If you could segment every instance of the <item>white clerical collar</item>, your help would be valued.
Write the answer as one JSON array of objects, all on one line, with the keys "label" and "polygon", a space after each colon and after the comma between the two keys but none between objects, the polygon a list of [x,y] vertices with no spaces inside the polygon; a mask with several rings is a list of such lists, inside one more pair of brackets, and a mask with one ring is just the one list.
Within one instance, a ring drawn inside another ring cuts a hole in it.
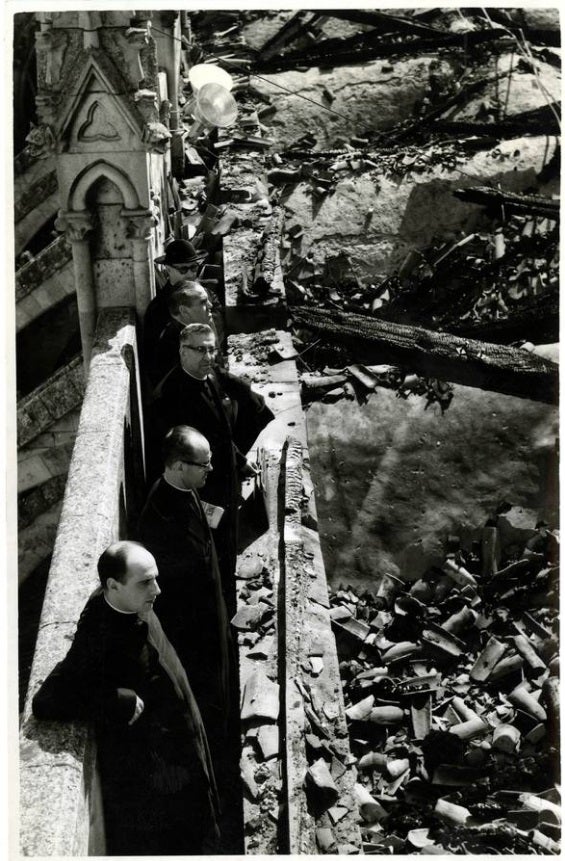
[{"label": "white clerical collar", "polygon": [[208,373],[204,378],[198,377],[196,377],[193,375],[181,365],[183,372],[192,378],[199,382],[205,382],[209,377]]},{"label": "white clerical collar", "polygon": [[164,475],[163,476],[164,481],[176,490],[183,492],[186,492],[191,493],[193,489],[182,487],[174,483]]},{"label": "white clerical collar", "polygon": [[194,489],[190,488],[181,487],[177,485],[172,482],[164,475],[163,476],[164,481],[176,490],[187,493],[192,493],[196,499],[196,493]]},{"label": "white clerical collar", "polygon": [[114,606],[108,599],[105,593],[104,594],[104,598],[107,604],[115,611],[122,614],[127,615],[136,615],[138,611],[130,611],[122,610]]}]

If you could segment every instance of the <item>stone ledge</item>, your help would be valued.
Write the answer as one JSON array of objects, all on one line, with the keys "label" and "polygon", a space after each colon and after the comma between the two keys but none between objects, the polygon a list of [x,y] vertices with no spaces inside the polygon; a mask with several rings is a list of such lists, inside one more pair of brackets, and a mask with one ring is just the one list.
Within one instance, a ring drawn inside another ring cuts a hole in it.
[{"label": "stone ledge", "polygon": [[24,528],[18,530],[18,585],[22,584],[36,569],[39,565],[51,555],[58,528],[62,506],[62,499],[59,499],[49,508],[36,515],[34,520]]},{"label": "stone ledge", "polygon": [[61,474],[53,476],[42,484],[18,496],[18,530],[19,532],[32,524],[36,517],[42,514],[63,497],[66,481],[66,472]]},{"label": "stone ledge", "polygon": [[60,205],[58,190],[55,190],[51,195],[36,203],[34,207],[22,218],[15,225],[15,251],[16,255],[20,254],[28,243],[33,237],[49,220],[55,216]]},{"label": "stone ledge", "polygon": [[18,453],[18,494],[25,494],[54,478],[66,477],[71,459],[74,443],[74,439],[70,439],[59,445],[42,448],[36,447],[34,443],[30,443],[30,448],[20,449]]},{"label": "stone ledge", "polygon": [[60,236],[47,246],[33,259],[17,270],[16,275],[16,302],[20,302],[28,294],[40,288],[42,284],[72,260],[72,250],[64,236]]},{"label": "stone ledge", "polygon": [[[260,208],[251,214],[249,219],[240,222],[240,226],[224,238],[223,249],[224,263],[225,305],[226,328],[230,333],[259,331],[266,328],[284,326],[287,318],[287,311],[282,272],[280,264],[280,241],[283,225],[283,217],[281,208],[275,207],[268,215]],[[270,283],[269,294],[263,299],[246,299],[245,291],[252,290],[253,275],[263,231],[267,232],[264,250]]]},{"label": "stone ledge", "polygon": [[17,424],[18,446],[20,448],[48,429],[53,423],[64,416],[81,403],[84,395],[83,357],[79,355],[49,378],[46,382],[19,401],[17,411]]},{"label": "stone ledge", "polygon": [[[303,509],[306,467],[303,460],[304,450],[302,443],[290,436],[285,454],[284,584],[285,596],[285,632],[287,743],[288,807],[290,814],[290,854],[316,854],[321,850],[316,844],[316,832],[319,827],[331,831],[336,846],[349,845],[361,850],[361,836],[357,823],[358,813],[353,794],[355,771],[350,762],[350,752],[336,646],[330,620],[326,577],[318,533],[303,526]],[[331,775],[337,792],[334,804],[347,811],[334,825],[327,813],[328,804],[316,809],[313,801],[308,805],[304,780],[309,764],[320,757],[312,753],[305,737],[305,718],[310,727],[310,737],[326,743],[332,754]],[[311,658],[321,661],[321,668],[309,663]]]},{"label": "stone ledge", "polygon": [[[278,727],[281,746],[278,759],[262,761],[254,736],[244,731],[241,767],[244,784],[258,793],[254,799],[247,788],[244,794],[245,854],[317,854],[316,835],[317,820],[309,814],[304,784],[308,764],[304,734],[305,708],[313,705],[305,702],[295,679],[302,680],[302,691],[309,687],[315,709],[328,700],[336,706],[330,720],[323,712],[321,719],[331,732],[333,748],[345,761],[350,755],[336,649],[329,617],[327,587],[318,533],[304,525],[315,519],[315,505],[311,499],[305,509],[302,503],[312,490],[307,466],[306,431],[296,366],[293,357],[270,365],[267,356],[275,350],[288,357],[293,353],[291,334],[271,329],[261,333],[230,336],[229,341],[229,371],[250,380],[255,390],[265,395],[276,418],[263,430],[249,457],[257,456],[261,466],[268,526],[237,559],[238,611],[248,606],[250,580],[241,578],[255,565],[264,586],[271,590],[276,613],[272,630],[262,628],[261,636],[239,632],[240,682],[242,689],[259,664],[270,679],[280,682],[281,699]],[[337,844],[362,845],[356,823],[357,811],[351,792],[355,775],[350,767],[336,780],[340,804],[348,809],[342,821],[331,827]],[[302,658],[313,643],[322,645],[324,668],[318,677],[309,676],[302,666]],[[280,804],[278,815],[273,814],[273,798]],[[258,658],[256,649],[267,649],[267,655]],[[284,641],[285,656],[277,648]],[[293,436],[289,458],[289,433]],[[281,496],[281,487],[286,488],[286,497]],[[276,762],[282,774],[277,779]]]},{"label": "stone ledge", "polygon": [[58,191],[57,175],[55,170],[51,170],[38,178],[26,188],[20,189],[20,193],[14,204],[14,212],[16,224],[24,218],[41,202]]},{"label": "stone ledge", "polygon": [[[102,550],[119,536],[120,512],[120,485],[124,480],[124,428],[130,407],[131,374],[136,372],[133,363],[136,348],[134,314],[132,309],[111,309],[100,314],[85,396],[49,574],[20,734],[20,842],[22,855],[41,856],[72,856],[104,853],[99,786],[94,764],[95,751],[93,741],[84,724],[39,722],[31,714],[31,698],[53,667],[66,653],[79,616],[90,593],[97,583],[96,562]],[[96,431],[103,440],[104,450],[95,445]]]}]

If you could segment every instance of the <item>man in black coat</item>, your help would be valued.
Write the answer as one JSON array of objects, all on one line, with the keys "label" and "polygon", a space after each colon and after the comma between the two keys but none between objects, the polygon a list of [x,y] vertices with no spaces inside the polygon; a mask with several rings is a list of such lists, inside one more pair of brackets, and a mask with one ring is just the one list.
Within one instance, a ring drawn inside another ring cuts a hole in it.
[{"label": "man in black coat", "polygon": [[177,285],[167,300],[169,319],[155,343],[153,355],[146,353],[145,358],[147,376],[156,387],[179,361],[179,344],[180,334],[184,327],[193,323],[205,323],[213,329],[218,343],[221,339],[217,332],[222,332],[222,323],[217,314],[212,315],[212,305],[207,290],[196,280],[184,280]]},{"label": "man in black coat", "polygon": [[150,363],[162,332],[171,319],[167,307],[169,298],[178,286],[187,279],[194,279],[203,267],[207,255],[206,251],[197,251],[188,240],[174,240],[167,245],[164,254],[155,259],[155,263],[163,266],[167,274],[167,280],[149,304],[145,313],[143,327],[143,353],[145,369],[151,375]]},{"label": "man in black coat", "polygon": [[199,712],[185,672],[151,607],[160,591],[156,581],[158,573],[154,557],[137,542],[123,541],[111,545],[100,557],[98,567],[101,585],[90,597],[80,617],[73,642],[67,655],[54,669],[33,698],[33,713],[37,718],[55,720],[94,720],[104,806],[107,849],[109,855],[148,855],[199,854],[213,850],[213,841],[217,834],[217,793],[206,737]]},{"label": "man in black coat", "polygon": [[197,431],[185,425],[170,429],[163,443],[164,473],[151,490],[141,515],[139,527],[140,539],[156,558],[161,577],[160,619],[186,670],[203,718],[212,749],[223,743],[229,708],[230,665],[233,659],[227,616],[213,539],[198,492],[214,468],[208,441]]},{"label": "man in black coat", "polygon": [[160,396],[152,406],[151,421],[155,437],[162,437],[170,427],[181,424],[192,426],[201,432],[210,443],[214,468],[201,492],[202,500],[223,511],[214,532],[219,559],[225,599],[230,614],[235,613],[235,591],[234,576],[237,548],[237,522],[242,478],[254,475],[254,471],[245,456],[261,431],[274,417],[264,400],[245,382],[214,365],[217,344],[211,327],[203,324],[192,324],[183,329],[180,336],[180,363],[162,383]]}]

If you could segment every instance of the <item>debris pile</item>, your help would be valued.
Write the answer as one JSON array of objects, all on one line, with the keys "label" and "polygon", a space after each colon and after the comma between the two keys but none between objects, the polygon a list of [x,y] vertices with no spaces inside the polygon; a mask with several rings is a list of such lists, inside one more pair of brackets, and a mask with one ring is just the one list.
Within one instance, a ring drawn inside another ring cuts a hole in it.
[{"label": "debris pile", "polygon": [[280,729],[279,724],[280,694],[278,685],[275,598],[273,576],[263,553],[247,552],[238,564],[238,611],[231,621],[231,626],[237,634],[240,660],[242,750],[240,764],[246,809],[245,818],[245,836],[247,852],[263,846],[263,851],[276,852],[277,828],[281,798],[282,779],[279,746]]},{"label": "debris pile", "polygon": [[[557,219],[515,214],[489,231],[471,233],[451,242],[438,243],[422,253],[411,253],[397,273],[383,282],[380,287],[388,301],[386,316],[393,315],[395,319],[410,320],[416,307],[419,323],[456,332],[488,325],[496,321],[509,320],[536,304],[536,314],[541,308],[541,301],[557,303],[559,284],[559,233]],[[536,324],[534,313],[529,324]]]},{"label": "debris pile", "polygon": [[340,369],[325,367],[319,373],[305,372],[301,374],[302,403],[306,406],[315,401],[321,401],[325,403],[334,403],[342,399],[355,400],[360,404],[366,403],[370,395],[379,387],[394,389],[397,397],[407,400],[411,395],[425,396],[425,409],[437,402],[443,415],[453,399],[454,389],[449,383],[408,373],[395,366],[385,364],[372,366],[352,364]]},{"label": "debris pile", "polygon": [[352,752],[357,758],[358,779],[357,794],[365,854],[559,853],[560,828],[559,763],[558,618],[559,536],[542,522],[530,531],[514,527],[509,504],[475,533],[475,541],[448,535],[444,562],[413,583],[384,574],[375,594],[357,594],[353,588],[338,588],[331,597],[331,615],[339,653]]}]

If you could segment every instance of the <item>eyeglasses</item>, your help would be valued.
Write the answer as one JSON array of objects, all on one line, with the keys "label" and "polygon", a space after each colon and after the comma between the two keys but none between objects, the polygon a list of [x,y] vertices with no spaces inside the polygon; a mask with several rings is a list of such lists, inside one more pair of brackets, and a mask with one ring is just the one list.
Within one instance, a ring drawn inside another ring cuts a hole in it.
[{"label": "eyeglasses", "polygon": [[194,346],[187,344],[181,344],[182,348],[193,350],[203,356],[206,355],[214,356],[217,352],[217,348],[213,347]]},{"label": "eyeglasses", "polygon": [[196,271],[198,267],[197,263],[193,264],[175,264],[171,266],[181,274],[186,274],[192,271]]},{"label": "eyeglasses", "polygon": [[184,464],[199,467],[208,471],[212,470],[212,465],[211,460],[207,461],[209,462],[203,463],[188,461],[182,461]]}]

